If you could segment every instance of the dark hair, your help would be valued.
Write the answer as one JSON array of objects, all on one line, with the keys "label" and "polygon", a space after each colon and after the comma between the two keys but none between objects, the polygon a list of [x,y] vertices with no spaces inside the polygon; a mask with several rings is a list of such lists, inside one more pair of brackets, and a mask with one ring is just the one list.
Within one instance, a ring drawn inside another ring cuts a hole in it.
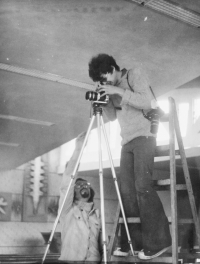
[{"label": "dark hair", "polygon": [[81,178],[77,178],[75,181],[75,185],[77,181],[86,181],[87,182],[85,179]]},{"label": "dark hair", "polygon": [[92,57],[92,58],[89,63],[89,75],[90,77],[94,82],[99,81],[104,81],[104,78],[102,78],[101,74],[112,73],[113,71],[113,67],[118,71],[120,71],[120,67],[117,64],[115,60],[112,56],[105,54],[99,54],[96,56]]},{"label": "dark hair", "polygon": [[[94,198],[95,192],[91,186],[90,189],[90,194],[91,194],[89,199],[88,202],[93,202]],[[77,178],[75,181],[75,185],[77,181],[83,181],[87,182],[85,179],[81,178]],[[74,196],[74,201],[75,199],[75,194]]]}]

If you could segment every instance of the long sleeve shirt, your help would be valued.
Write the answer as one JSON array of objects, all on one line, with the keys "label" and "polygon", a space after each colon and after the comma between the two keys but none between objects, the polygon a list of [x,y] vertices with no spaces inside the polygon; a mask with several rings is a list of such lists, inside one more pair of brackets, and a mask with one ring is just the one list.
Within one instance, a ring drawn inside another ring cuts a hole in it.
[{"label": "long sleeve shirt", "polygon": [[61,253],[60,260],[67,261],[100,261],[99,244],[99,238],[101,226],[99,210],[95,209],[93,203],[89,203],[78,201],[74,201],[74,185],[75,178],[72,182],[71,179],[71,175],[75,166],[77,154],[76,152],[72,157],[63,175],[60,191],[59,210],[61,210],[61,206],[63,202],[66,193],[71,180],[71,185],[67,196],[66,201],[63,207],[60,218],[61,228]]},{"label": "long sleeve shirt", "polygon": [[117,118],[119,122],[121,130],[121,135],[122,139],[121,146],[127,143],[133,139],[140,136],[156,136],[150,132],[151,122],[143,116],[142,110],[151,110],[151,102],[153,98],[147,79],[144,73],[138,68],[127,71],[118,82],[116,86],[123,88],[125,90],[122,97],[118,95],[111,95],[108,104],[104,107],[104,111],[110,121],[114,121]]}]

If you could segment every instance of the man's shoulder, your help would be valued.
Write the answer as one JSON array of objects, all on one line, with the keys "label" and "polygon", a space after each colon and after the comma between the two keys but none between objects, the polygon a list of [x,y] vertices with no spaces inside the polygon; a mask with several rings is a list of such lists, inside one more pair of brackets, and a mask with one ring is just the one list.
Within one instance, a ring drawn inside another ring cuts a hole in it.
[{"label": "man's shoulder", "polygon": [[135,64],[133,67],[127,70],[127,78],[131,80],[134,80],[139,78],[140,79],[144,79],[148,80],[149,79],[146,71],[144,66],[141,64]]}]

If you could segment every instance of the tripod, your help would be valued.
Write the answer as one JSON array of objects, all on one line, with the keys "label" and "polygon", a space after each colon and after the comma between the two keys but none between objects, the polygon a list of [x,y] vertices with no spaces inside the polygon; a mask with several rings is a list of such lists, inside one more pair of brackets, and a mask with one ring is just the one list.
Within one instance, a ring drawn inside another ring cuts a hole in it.
[{"label": "tripod", "polygon": [[135,255],[132,244],[125,215],[122,202],[120,193],[117,181],[116,175],[112,158],[108,140],[102,115],[102,107],[101,103],[97,101],[98,102],[93,102],[93,115],[88,128],[82,147],[75,166],[73,171],[69,185],[62,203],[56,219],[53,228],[42,260],[42,264],[44,263],[45,259],[51,243],[61,214],[69,191],[78,169],[81,158],[89,136],[91,130],[96,116],[97,118],[98,140],[98,145],[99,151],[98,149],[99,159],[99,170],[100,192],[101,212],[102,228],[103,251],[103,259],[106,264],[107,262],[107,244],[106,240],[105,221],[104,199],[103,178],[102,154],[101,145],[101,127],[102,127],[105,140],[108,152],[111,168],[112,173],[120,206],[121,211],[123,218],[130,247],[132,254]]}]

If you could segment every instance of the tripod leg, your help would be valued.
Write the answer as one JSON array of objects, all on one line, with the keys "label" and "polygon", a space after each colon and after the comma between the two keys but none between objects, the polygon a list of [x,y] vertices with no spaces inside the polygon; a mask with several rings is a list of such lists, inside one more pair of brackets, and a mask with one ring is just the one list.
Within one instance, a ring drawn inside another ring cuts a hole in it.
[{"label": "tripod leg", "polygon": [[123,206],[119,189],[116,175],[114,167],[114,163],[113,162],[110,148],[108,140],[104,123],[103,118],[101,115],[101,122],[103,130],[105,140],[108,152],[111,168],[114,181],[118,198],[120,206],[121,211],[123,218],[125,226],[128,239],[128,242],[130,246],[131,251],[134,257],[135,254],[132,244],[128,227],[124,210]]},{"label": "tripod leg", "polygon": [[97,113],[97,117],[98,131],[98,135],[99,157],[99,172],[100,186],[100,190],[101,208],[101,212],[102,228],[102,232],[103,248],[104,258],[104,262],[107,263],[107,247],[106,238],[105,225],[105,221],[104,198],[103,177],[102,160],[101,142],[101,130],[100,115],[101,114]]},{"label": "tripod leg", "polygon": [[73,181],[75,177],[76,172],[77,172],[82,155],[86,144],[93,124],[94,122],[95,116],[94,114],[90,122],[85,138],[79,155],[75,165],[74,169],[72,173],[70,182],[68,187],[64,198],[59,211],[52,229],[52,231],[48,242],[47,245],[42,261],[42,264],[44,263],[47,254],[51,243],[58,223],[66,200],[70,189]]}]

